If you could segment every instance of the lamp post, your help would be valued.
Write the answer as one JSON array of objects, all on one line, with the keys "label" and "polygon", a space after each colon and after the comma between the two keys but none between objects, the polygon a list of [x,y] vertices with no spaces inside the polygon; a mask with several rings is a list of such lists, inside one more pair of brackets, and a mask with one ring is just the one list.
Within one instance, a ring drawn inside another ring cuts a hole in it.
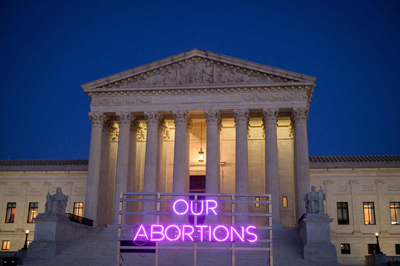
[{"label": "lamp post", "polygon": [[375,254],[383,254],[380,249],[379,240],[379,233],[375,233],[376,238],[377,242],[376,247]]},{"label": "lamp post", "polygon": [[25,243],[23,249],[26,250],[28,249],[28,245],[27,244],[28,240],[29,230],[26,230],[26,236]]}]

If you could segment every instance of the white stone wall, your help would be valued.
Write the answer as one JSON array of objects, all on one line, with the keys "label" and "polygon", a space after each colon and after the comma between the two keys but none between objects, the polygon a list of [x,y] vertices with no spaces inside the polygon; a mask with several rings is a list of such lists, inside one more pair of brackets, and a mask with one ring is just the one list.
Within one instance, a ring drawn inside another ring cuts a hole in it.
[{"label": "white stone wall", "polygon": [[[56,188],[60,187],[65,195],[70,195],[69,200],[67,205],[66,212],[73,213],[73,206],[74,202],[85,202],[86,184],[87,171],[26,171],[22,172],[0,172],[0,246],[3,240],[10,240],[10,251],[21,249],[23,247],[25,239],[25,231],[30,230],[28,240],[33,240],[35,227],[35,223],[27,223],[29,204],[31,202],[38,202],[38,212],[41,213],[45,211],[46,193],[56,194]],[[8,202],[16,202],[16,214],[14,223],[5,223],[6,210]]]},{"label": "white stone wall", "polygon": [[[327,212],[334,220],[331,225],[332,241],[337,250],[339,261],[348,264],[353,263],[358,264],[365,259],[365,256],[368,252],[367,245],[376,243],[375,232],[380,233],[380,242],[381,250],[389,256],[395,256],[395,244],[400,244],[400,225],[390,225],[389,202],[400,202],[400,168],[340,168],[338,169],[310,169],[311,180],[311,184],[318,188],[321,186],[325,190],[327,195],[326,206]],[[363,202],[374,202],[376,225],[364,225]],[[339,225],[337,219],[337,202],[348,202],[349,220],[349,225]],[[350,244],[351,254],[341,254],[340,243],[346,243]]]}]

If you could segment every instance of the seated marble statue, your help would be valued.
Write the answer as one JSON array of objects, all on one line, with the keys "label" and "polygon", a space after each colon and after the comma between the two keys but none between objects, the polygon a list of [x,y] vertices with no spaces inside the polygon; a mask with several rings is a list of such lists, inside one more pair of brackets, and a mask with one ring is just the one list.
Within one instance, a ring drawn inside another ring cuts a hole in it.
[{"label": "seated marble statue", "polygon": [[67,205],[68,198],[69,196],[63,194],[61,188],[57,188],[56,192],[57,193],[53,195],[47,194],[46,197],[47,200],[45,206],[45,213],[65,214],[65,210]]},{"label": "seated marble statue", "polygon": [[324,213],[324,206],[323,201],[327,199],[323,191],[321,186],[319,190],[317,193],[315,186],[312,186],[311,191],[312,189],[312,191],[304,195],[305,206],[306,208],[307,213],[313,214]]}]

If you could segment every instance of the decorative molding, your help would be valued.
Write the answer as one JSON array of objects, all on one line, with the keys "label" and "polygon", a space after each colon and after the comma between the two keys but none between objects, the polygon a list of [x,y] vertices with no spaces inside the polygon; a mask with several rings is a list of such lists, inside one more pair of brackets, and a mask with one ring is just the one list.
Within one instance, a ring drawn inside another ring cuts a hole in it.
[{"label": "decorative molding", "polygon": [[[116,96],[115,94],[105,95],[98,93],[92,93],[92,106],[105,106],[109,105],[114,106],[132,105],[167,104],[192,103],[198,103],[211,102],[215,103],[222,102],[241,102],[245,101],[258,102],[293,101],[300,100],[308,100],[308,95],[306,91],[270,91],[264,92],[268,89],[266,88],[261,91],[261,88],[250,88],[250,91],[259,90],[259,92],[255,93],[247,92],[247,89],[213,89],[179,90],[173,91],[161,90],[153,91],[152,95],[144,96],[130,96],[131,92],[124,92],[118,93],[124,96]],[[134,91],[133,93],[134,94],[141,93]],[[225,94],[228,90],[230,94]]]},{"label": "decorative molding", "polygon": [[331,184],[332,186],[333,182],[334,181],[328,180],[324,180],[323,183],[324,185]]},{"label": "decorative molding", "polygon": [[291,117],[292,123],[302,122],[306,122],[308,118],[309,114],[308,115],[309,109],[310,108],[300,107],[295,107],[297,108],[293,108]]},{"label": "decorative molding", "polygon": [[7,186],[7,182],[0,182],[0,186],[2,186],[6,187]]},{"label": "decorative molding", "polygon": [[265,108],[267,109],[263,109],[263,120],[264,126],[265,128],[265,124],[272,123],[277,124],[279,115],[279,108]]},{"label": "decorative molding", "polygon": [[110,128],[110,141],[118,141],[119,137],[119,127],[118,123],[114,123],[116,122],[112,123],[111,127]]},{"label": "decorative molding", "polygon": [[73,182],[71,181],[69,181],[65,183],[65,186],[72,186],[73,184]]},{"label": "decorative molding", "polygon": [[375,180],[375,184],[378,184],[376,185],[381,184],[385,184],[385,181],[382,179],[377,179],[379,180]]},{"label": "decorative molding", "polygon": [[152,126],[152,125],[156,126],[160,123],[161,117],[161,116],[160,112],[156,111],[146,111],[145,110],[144,115],[146,122],[147,126]]},{"label": "decorative molding", "polygon": [[147,128],[145,124],[144,125],[140,124],[138,128],[137,139],[137,140],[141,141],[145,141],[146,137],[145,129],[146,131],[147,129]]},{"label": "decorative molding", "polygon": [[206,120],[206,124],[219,124],[221,123],[221,119],[220,112],[219,110],[215,110],[211,109],[209,110],[205,110],[204,112]]},{"label": "decorative molding", "polygon": [[186,110],[175,110],[177,111],[172,111],[173,118],[174,120],[174,124],[177,125],[182,125],[182,126],[187,124],[189,117],[188,111]]},{"label": "decorative molding", "polygon": [[391,184],[393,185],[388,185],[388,190],[391,191],[399,191],[399,185],[397,184]]},{"label": "decorative molding", "polygon": [[40,193],[40,186],[31,186],[30,192],[33,193]]},{"label": "decorative molding", "polygon": [[85,192],[85,188],[82,186],[75,186],[75,192],[78,193],[84,193]]},{"label": "decorative molding", "polygon": [[233,112],[234,120],[235,124],[241,123],[239,124],[246,124],[248,128],[249,126],[249,118],[250,120],[249,114],[249,110],[247,109],[234,109]]},{"label": "decorative molding", "polygon": [[118,123],[120,127],[123,126],[130,126],[134,118],[132,114],[133,113],[127,112],[117,112],[116,115]]},{"label": "decorative molding", "polygon": [[103,126],[106,120],[106,116],[102,113],[96,112],[89,112],[89,116],[92,127],[94,126],[101,127]]},{"label": "decorative molding", "polygon": [[337,191],[347,191],[347,185],[337,185]]},{"label": "decorative molding", "polygon": [[47,187],[51,186],[51,183],[49,182],[45,182],[44,181],[43,186],[49,186]]},{"label": "decorative molding", "polygon": [[21,185],[22,186],[28,187],[29,185],[29,183],[27,182],[22,182]]},{"label": "decorative molding", "polygon": [[358,181],[356,180],[351,180],[350,179],[349,184],[358,184]]},{"label": "decorative molding", "polygon": [[363,185],[362,188],[363,191],[373,191],[373,185]]}]

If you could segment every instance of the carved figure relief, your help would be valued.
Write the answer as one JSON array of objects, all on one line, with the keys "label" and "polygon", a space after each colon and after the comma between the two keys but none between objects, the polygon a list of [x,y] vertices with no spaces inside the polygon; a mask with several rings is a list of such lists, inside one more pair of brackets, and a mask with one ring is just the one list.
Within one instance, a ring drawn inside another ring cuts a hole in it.
[{"label": "carved figure relief", "polygon": [[150,71],[103,86],[104,87],[138,86],[136,87],[148,86],[166,86],[189,85],[195,85],[218,84],[228,83],[232,84],[239,83],[269,83],[292,82],[297,81],[281,77],[227,64],[197,57],[189,59]]}]

